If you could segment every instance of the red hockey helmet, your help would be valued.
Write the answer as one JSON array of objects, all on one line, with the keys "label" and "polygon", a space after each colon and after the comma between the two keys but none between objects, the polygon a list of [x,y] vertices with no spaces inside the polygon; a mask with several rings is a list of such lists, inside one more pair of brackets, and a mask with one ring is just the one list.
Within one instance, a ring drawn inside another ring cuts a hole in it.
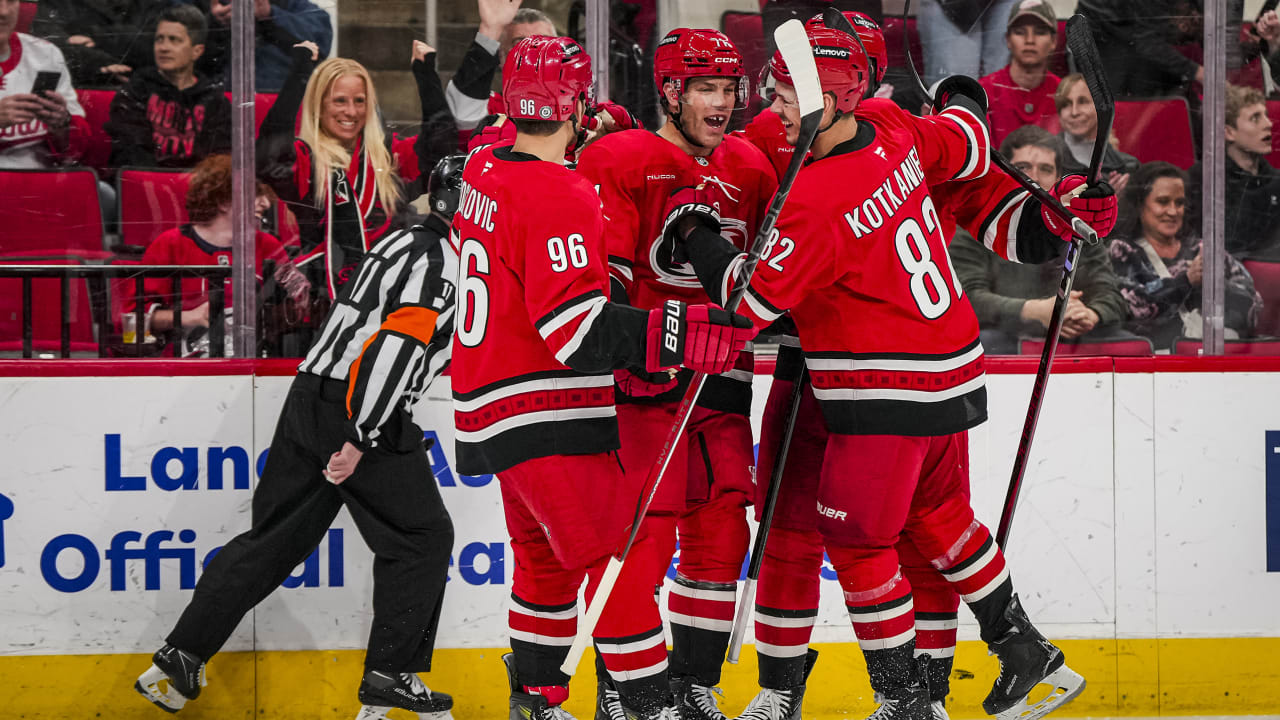
[{"label": "red hockey helmet", "polygon": [[[870,17],[863,13],[855,11],[844,11],[843,14],[854,28],[865,49],[870,60],[873,64],[876,83],[883,82],[888,66],[888,59],[887,44],[881,27]],[[824,20],[820,13],[807,21],[806,25],[824,26]]]},{"label": "red hockey helmet", "polygon": [[[805,29],[812,49],[822,91],[834,94],[837,109],[844,113],[853,112],[868,88],[868,60],[855,38],[846,33],[819,25],[808,24]],[[794,85],[780,50],[777,51],[765,69],[765,73],[780,82]],[[761,82],[763,87],[768,85],[767,78]]]},{"label": "red hockey helmet", "polygon": [[742,55],[723,32],[707,29],[678,28],[671,31],[658,43],[654,58],[654,80],[660,95],[666,81],[674,82],[678,94],[683,94],[686,80],[697,77],[721,77],[738,79],[738,86],[736,108],[745,108],[749,95],[749,82],[745,75]]},{"label": "red hockey helmet", "polygon": [[530,36],[519,41],[508,54],[503,69],[503,93],[508,117],[515,119],[562,121],[570,119],[574,115],[576,101],[583,98],[589,105],[593,104],[591,59],[578,43],[567,37]]}]

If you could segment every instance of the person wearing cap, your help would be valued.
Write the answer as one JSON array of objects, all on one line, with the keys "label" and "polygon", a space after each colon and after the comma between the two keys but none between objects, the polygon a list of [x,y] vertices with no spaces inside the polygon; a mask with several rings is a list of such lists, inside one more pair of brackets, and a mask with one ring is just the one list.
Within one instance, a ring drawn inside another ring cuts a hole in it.
[{"label": "person wearing cap", "polygon": [[1047,0],[1021,0],[1010,10],[1005,35],[1005,41],[1010,53],[1009,65],[979,79],[989,98],[988,120],[993,143],[997,145],[1012,131],[1025,125],[1038,125],[1049,129],[1057,113],[1054,96],[1061,79],[1048,70],[1049,59],[1056,46],[1058,18]]}]

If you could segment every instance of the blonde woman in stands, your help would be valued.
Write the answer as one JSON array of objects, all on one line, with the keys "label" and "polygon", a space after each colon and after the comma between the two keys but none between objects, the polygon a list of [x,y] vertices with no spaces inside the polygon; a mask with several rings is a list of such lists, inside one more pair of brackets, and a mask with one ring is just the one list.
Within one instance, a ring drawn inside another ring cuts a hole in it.
[{"label": "blonde woman in stands", "polygon": [[[434,49],[415,40],[412,65],[424,109],[424,131],[418,137],[400,138],[385,132],[378,111],[377,94],[368,71],[356,60],[334,57],[316,65],[317,47],[308,41],[295,46],[291,73],[260,131],[257,147],[259,176],[276,190],[297,215],[301,236],[302,253],[296,259],[317,288],[323,287],[332,299],[371,246],[399,224],[395,215],[405,207],[405,185],[424,174],[422,164],[435,161],[432,138],[439,135],[446,148],[457,142],[446,107],[434,64]],[[432,133],[433,123],[441,128],[441,133]]]},{"label": "blonde woman in stands", "polygon": [[[1087,85],[1081,73],[1072,73],[1061,80],[1054,97],[1061,128],[1060,136],[1068,151],[1064,154],[1062,171],[1067,174],[1084,174],[1090,162],[1094,143],[1098,130],[1098,120],[1096,108]],[[1136,157],[1119,151],[1113,134],[1104,152],[1102,166],[1103,174],[1118,196],[1122,194],[1131,174],[1137,170],[1140,164]]]}]

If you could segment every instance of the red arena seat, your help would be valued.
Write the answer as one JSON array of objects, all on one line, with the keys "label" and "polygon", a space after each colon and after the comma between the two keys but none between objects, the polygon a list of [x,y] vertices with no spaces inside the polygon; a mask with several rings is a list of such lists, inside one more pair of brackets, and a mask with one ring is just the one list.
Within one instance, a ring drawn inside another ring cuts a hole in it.
[{"label": "red arena seat", "polygon": [[[52,278],[33,278],[32,283],[31,307],[33,340],[32,351],[45,353],[58,352],[61,347],[61,295],[60,280]],[[0,278],[0,352],[21,352],[23,345],[23,299],[21,278]],[[97,352],[98,346],[95,341],[89,289],[87,279],[69,279],[69,311],[70,350],[74,352]],[[81,264],[77,259],[15,261],[10,259],[0,259],[0,267],[28,264],[53,265],[70,265]]]},{"label": "red arena seat", "polygon": [[[1273,126],[1280,127],[1280,100],[1268,100],[1266,103],[1268,117],[1272,121]],[[1273,144],[1273,151],[1266,159],[1273,167],[1280,166],[1280,144]]]},{"label": "red arena seat", "polygon": [[115,90],[78,89],[76,93],[80,103],[84,109],[86,120],[90,129],[89,142],[81,163],[101,172],[109,167],[112,142],[104,127],[110,116],[110,104],[115,95]]},{"label": "red arena seat", "polygon": [[[255,136],[263,123],[267,114],[275,102],[278,96],[276,93],[256,93],[254,103],[255,127]],[[228,101],[232,101],[232,93],[228,90],[225,94]]]},{"label": "red arena seat", "polygon": [[1162,98],[1157,99],[1130,101],[1117,101],[1114,130],[1119,142],[1119,149],[1134,156],[1143,163],[1158,160],[1166,161],[1188,170],[1195,162],[1195,145],[1187,102],[1182,98]]},{"label": "red arena seat", "polygon": [[[1253,356],[1280,356],[1280,339],[1270,338],[1260,338],[1256,339],[1224,340],[1224,354],[1234,356],[1238,355]],[[1202,340],[1180,339],[1174,341],[1173,354],[1183,356],[1198,356],[1202,354],[1203,344]]]},{"label": "red arena seat", "polygon": [[[1150,356],[1154,354],[1154,349],[1150,340],[1145,338],[1127,338],[1125,339],[1107,340],[1092,342],[1072,342],[1061,339],[1056,350],[1056,355],[1093,356]],[[1044,340],[1023,339],[1020,344],[1020,355],[1039,355],[1043,353]]]},{"label": "red arena seat", "polygon": [[3,236],[0,253],[11,255],[73,256],[91,259],[98,259],[108,256],[103,247],[103,221],[99,202],[96,173],[88,169],[59,169],[55,170],[0,170],[0,226]]},{"label": "red arena seat", "polygon": [[904,28],[901,16],[892,16],[886,15],[882,26],[885,36],[890,68],[905,68],[906,57],[903,45],[903,33],[909,38],[911,53],[917,72],[923,75],[924,71],[922,46],[917,29],[917,19],[913,17],[908,17]]},{"label": "red arena seat", "polygon": [[1280,262],[1272,262],[1257,260],[1244,260],[1243,265],[1253,278],[1255,288],[1263,300],[1263,305],[1256,329],[1258,335],[1280,336]]},{"label": "red arena seat", "polygon": [[132,249],[145,249],[159,234],[188,222],[185,202],[191,174],[184,170],[165,170],[130,168],[122,168],[117,177],[120,228],[122,244]]},{"label": "red arena seat", "polygon": [[768,61],[763,33],[762,17],[760,13],[727,11],[722,14],[720,23],[721,29],[734,44],[742,55],[747,76],[753,79],[758,78],[761,70]]},{"label": "red arena seat", "polygon": [[37,10],[37,2],[34,0],[23,0],[19,6],[19,14],[16,26],[16,32],[29,33]]}]

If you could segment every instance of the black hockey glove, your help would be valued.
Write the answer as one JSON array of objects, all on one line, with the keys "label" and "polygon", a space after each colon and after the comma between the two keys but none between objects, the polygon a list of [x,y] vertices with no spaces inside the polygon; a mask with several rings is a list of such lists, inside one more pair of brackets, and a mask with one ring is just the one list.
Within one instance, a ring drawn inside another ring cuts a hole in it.
[{"label": "black hockey glove", "polygon": [[666,217],[663,227],[663,245],[672,249],[672,263],[681,264],[688,261],[687,256],[683,250],[683,243],[689,234],[698,223],[718,234],[721,229],[721,219],[719,211],[719,193],[715,186],[700,185],[696,187],[681,187],[672,192],[668,199],[664,212]]},{"label": "black hockey glove", "polygon": [[949,106],[958,104],[967,107],[977,113],[979,117],[985,120],[988,110],[988,98],[985,90],[978,81],[971,77],[963,75],[953,75],[942,78],[930,89],[934,99],[933,110],[936,114]]}]

